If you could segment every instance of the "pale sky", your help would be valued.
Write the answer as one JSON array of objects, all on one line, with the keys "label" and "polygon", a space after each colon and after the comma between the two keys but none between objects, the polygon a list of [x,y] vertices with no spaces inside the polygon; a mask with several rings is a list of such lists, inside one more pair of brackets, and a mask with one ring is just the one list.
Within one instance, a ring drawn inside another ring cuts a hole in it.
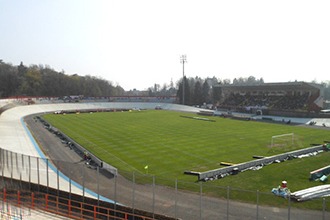
[{"label": "pale sky", "polygon": [[58,72],[64,70],[66,74],[90,75],[103,78],[121,86],[126,90],[136,89],[141,90],[149,88],[156,83],[162,85],[171,81],[175,83],[183,76],[180,56],[185,54],[188,61],[185,65],[185,76],[190,77],[216,77],[220,79],[231,79],[251,76],[262,77],[265,82],[309,81],[316,80],[317,82],[330,80],[330,1],[326,0],[278,0],[274,1],[260,0],[106,0],[31,0],[27,1],[11,0],[0,0],[0,59],[17,66],[22,60],[25,65],[38,64],[48,65]]}]

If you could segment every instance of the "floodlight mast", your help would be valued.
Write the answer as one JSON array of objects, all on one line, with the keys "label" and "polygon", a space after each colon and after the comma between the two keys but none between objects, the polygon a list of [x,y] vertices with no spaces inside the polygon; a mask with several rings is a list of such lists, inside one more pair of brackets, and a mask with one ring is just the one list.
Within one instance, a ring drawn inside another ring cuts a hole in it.
[{"label": "floodlight mast", "polygon": [[184,65],[187,61],[186,56],[187,55],[181,55],[180,59],[180,63],[182,63],[183,65],[183,72],[182,87],[182,102],[183,106],[185,102],[185,82],[184,77],[185,79],[184,70]]}]

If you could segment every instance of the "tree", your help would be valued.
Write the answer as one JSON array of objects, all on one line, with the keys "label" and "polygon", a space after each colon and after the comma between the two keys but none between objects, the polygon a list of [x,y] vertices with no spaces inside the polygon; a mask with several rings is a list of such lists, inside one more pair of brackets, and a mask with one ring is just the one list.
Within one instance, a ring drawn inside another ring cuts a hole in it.
[{"label": "tree", "polygon": [[222,91],[221,88],[222,87],[216,86],[212,88],[212,95],[213,103],[216,104],[221,100]]},{"label": "tree", "polygon": [[182,104],[183,102],[183,84],[181,79],[181,82],[179,82],[177,93],[176,95],[179,103]]},{"label": "tree", "polygon": [[257,84],[257,81],[255,77],[253,76],[249,76],[246,81],[247,84],[249,85],[253,85]]},{"label": "tree", "polygon": [[154,86],[154,91],[155,93],[159,92],[160,88],[160,85],[155,83]]},{"label": "tree", "polygon": [[63,85],[61,82],[61,78],[64,76],[62,76],[58,73],[50,68],[51,67],[46,67],[46,68],[39,70],[41,71],[42,79],[42,86],[40,94],[43,96],[63,96]]},{"label": "tree", "polygon": [[17,69],[11,65],[1,62],[0,65],[0,96],[1,98],[5,97],[9,97],[17,94],[17,89],[19,86],[19,78]]},{"label": "tree", "polygon": [[123,95],[125,91],[123,88],[118,85],[114,87],[111,82],[100,78],[88,75],[84,77],[77,74],[74,74],[70,76],[65,74],[64,71],[58,72],[50,68],[49,65],[32,65],[29,67],[25,67],[22,62],[17,67],[0,61],[0,97],[9,97],[14,95],[43,96],[53,96],[58,97],[71,95],[100,96]]},{"label": "tree", "polygon": [[197,81],[195,84],[194,89],[192,103],[194,105],[201,105],[203,104],[203,100],[202,87],[200,81]]},{"label": "tree", "polygon": [[[179,84],[179,88],[177,92],[177,96],[179,100],[179,103],[182,104],[183,104],[183,98],[184,100],[184,104],[186,105],[190,105],[190,88],[187,78],[186,79],[185,75]],[[184,99],[183,96],[183,81],[184,83]]]},{"label": "tree", "polygon": [[23,65],[23,63],[22,61],[18,67],[18,72],[19,76],[24,76],[26,73],[28,68]]},{"label": "tree", "polygon": [[22,95],[34,96],[38,96],[42,95],[40,93],[42,86],[42,79],[40,71],[38,67],[36,66],[31,66],[27,71],[24,77],[24,80],[22,84],[21,83],[20,91]]},{"label": "tree", "polygon": [[202,98],[203,102],[208,103],[212,102],[211,101],[210,94],[210,88],[209,84],[207,80],[205,80],[202,87]]}]

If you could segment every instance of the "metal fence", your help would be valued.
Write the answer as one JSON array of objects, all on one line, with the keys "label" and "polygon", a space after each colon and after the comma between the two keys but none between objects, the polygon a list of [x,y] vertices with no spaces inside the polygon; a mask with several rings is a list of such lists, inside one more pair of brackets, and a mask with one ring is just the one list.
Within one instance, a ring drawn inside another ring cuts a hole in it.
[{"label": "metal fence", "polygon": [[[104,200],[115,204],[122,205],[138,210],[144,210],[156,214],[173,217],[179,219],[188,219],[192,220],[197,219],[330,219],[329,206],[329,198],[322,198],[302,203],[294,202],[290,198],[286,199],[275,196],[269,192],[252,191],[232,188],[230,187],[220,187],[212,185],[207,182],[199,182],[193,183],[176,180],[172,180],[134,172],[125,172],[121,171],[118,176],[109,175],[109,173],[104,173],[102,169],[98,167],[90,167],[83,162],[79,163],[60,161],[52,161],[45,159],[24,155],[1,149],[0,152],[0,172],[3,178],[15,180],[16,183],[22,181],[39,185],[51,189],[58,190],[58,194],[64,191],[74,194],[78,194],[87,197],[92,197],[101,201]],[[168,184],[166,186],[159,186],[160,182]],[[184,190],[190,188],[193,192]],[[19,183],[16,187],[20,188]]]}]

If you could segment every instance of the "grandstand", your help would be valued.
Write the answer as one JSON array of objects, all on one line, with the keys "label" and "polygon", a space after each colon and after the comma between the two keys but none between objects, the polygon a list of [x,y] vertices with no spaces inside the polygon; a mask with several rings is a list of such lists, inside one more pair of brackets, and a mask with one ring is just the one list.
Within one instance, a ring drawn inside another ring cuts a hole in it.
[{"label": "grandstand", "polygon": [[318,84],[302,82],[289,82],[287,83],[266,83],[255,85],[218,85],[214,87],[214,92],[216,92],[220,98],[218,101],[218,108],[225,109],[229,109],[249,113],[266,113],[278,115],[284,112],[303,112],[307,113],[314,112],[319,112],[323,107],[323,93],[322,86]]}]

